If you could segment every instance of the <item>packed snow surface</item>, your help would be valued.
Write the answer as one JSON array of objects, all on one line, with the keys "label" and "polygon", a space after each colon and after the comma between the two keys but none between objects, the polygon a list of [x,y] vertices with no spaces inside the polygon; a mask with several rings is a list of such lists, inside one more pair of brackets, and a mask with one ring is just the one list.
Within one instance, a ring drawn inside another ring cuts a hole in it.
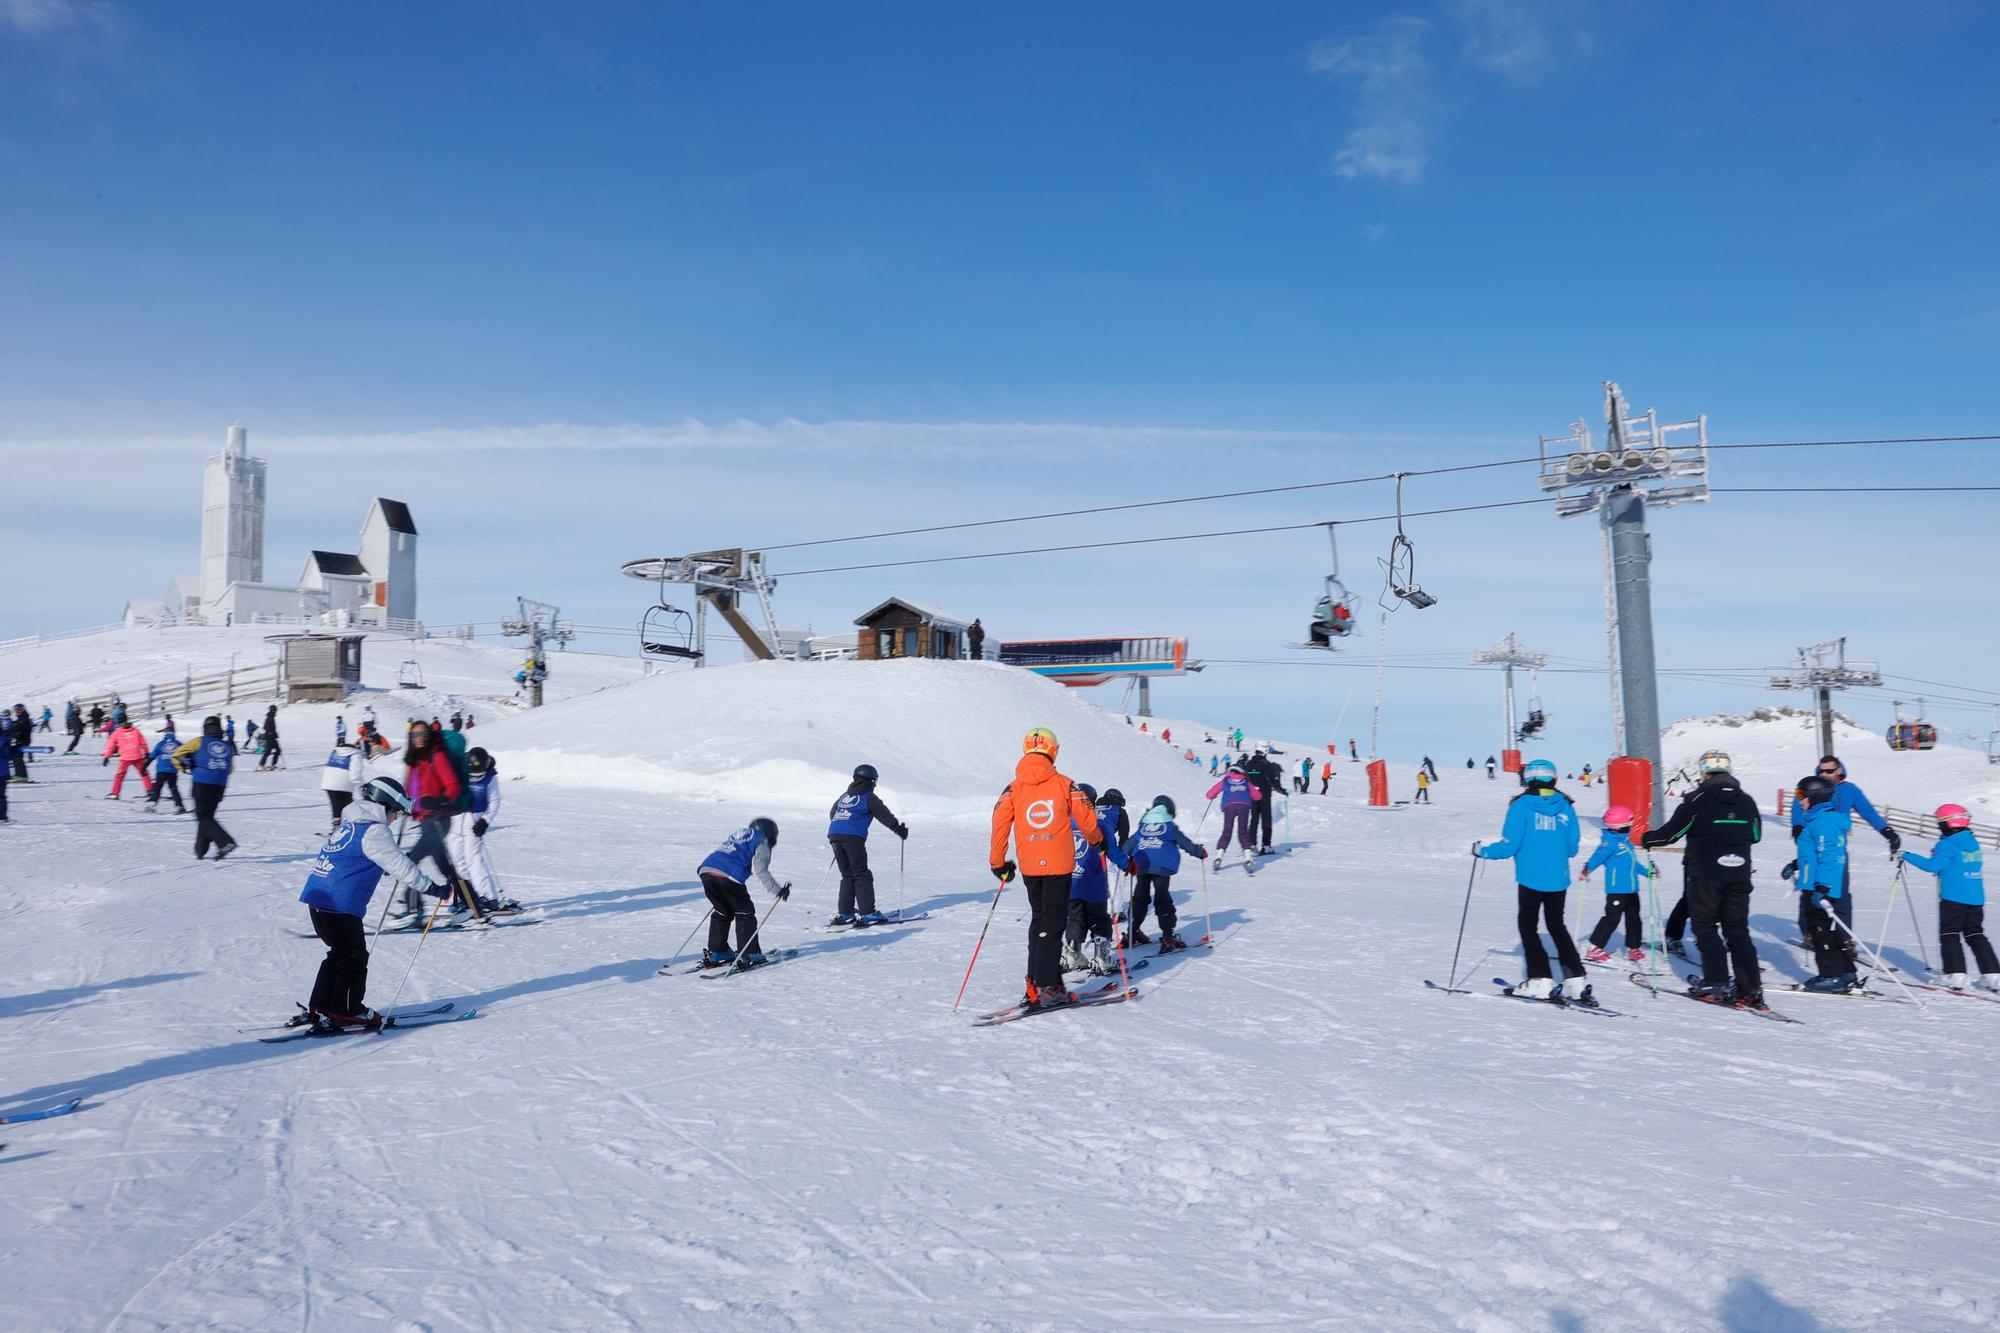
[{"label": "packed snow surface", "polygon": [[[968,1016],[1018,996],[1026,944],[1022,890],[1003,894],[960,1013],[951,1004],[993,901],[984,816],[1033,724],[1058,731],[1064,771],[1134,798],[1173,793],[1194,830],[1209,780],[1157,742],[1051,685],[997,667],[912,663],[736,667],[643,680],[479,727],[506,778],[504,815],[487,837],[499,875],[540,926],[377,940],[371,1002],[456,1000],[473,1022],[274,1046],[241,1029],[285,1019],[321,956],[296,897],[326,822],[315,759],[331,717],[308,709],[284,725],[293,768],[237,774],[220,816],[243,846],[223,864],[193,860],[191,821],[103,799],[108,775],[92,757],[42,761],[0,831],[0,1115],[83,1098],[73,1116],[0,1128],[2,1323],[22,1329],[933,1328],[1990,1329],[2000,1324],[2000,1134],[1992,1115],[2000,1004],[1942,995],[1928,1006],[1783,995],[1807,971],[1777,872],[1782,835],[1761,856],[1754,920],[1776,1004],[1804,1027],[1658,997],[1594,971],[1611,1019],[1491,998],[1490,976],[1518,976],[1511,883],[1495,863],[1474,879],[1460,971],[1482,996],[1440,995],[1467,891],[1472,839],[1497,832],[1508,787],[1442,764],[1435,806],[1366,810],[1358,766],[1344,761],[1333,797],[1296,797],[1268,863],[1176,879],[1182,933],[1220,939],[1135,972],[1139,1002],[976,1030]],[[775,868],[797,891],[769,920],[770,943],[800,950],[781,967],[724,980],[655,975],[703,918],[695,865],[733,826],[768,811],[782,824]],[[824,811],[856,762],[875,763],[911,840],[872,839],[881,905],[929,911],[926,921],[830,934]],[[1857,842],[1860,919],[1873,937],[1888,905],[1889,863],[1872,836]],[[1916,794],[1925,770],[1882,751],[1848,756],[1858,781],[1893,773]],[[1902,903],[1887,915],[1889,960],[1922,967]],[[1596,888],[1572,894],[1571,920],[1595,916]]]}]

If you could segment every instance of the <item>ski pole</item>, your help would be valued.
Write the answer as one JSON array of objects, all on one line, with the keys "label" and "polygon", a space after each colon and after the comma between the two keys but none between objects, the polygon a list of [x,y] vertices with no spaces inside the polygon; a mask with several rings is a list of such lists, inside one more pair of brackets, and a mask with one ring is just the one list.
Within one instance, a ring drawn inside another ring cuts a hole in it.
[{"label": "ski pole", "polygon": [[[374,933],[377,937],[383,932],[390,905],[395,900],[396,894],[392,893],[385,895],[383,911],[378,918],[378,923]],[[402,847],[403,837],[407,831],[409,820],[399,820],[399,826],[395,835],[396,846],[400,853]]]},{"label": "ski pole", "polygon": [[386,1031],[389,1025],[386,1015],[393,1013],[410,976],[423,944],[443,907],[446,897],[441,895],[426,923],[417,945],[413,948],[411,960],[387,1010],[381,1011],[386,1018],[379,1031]]},{"label": "ski pole", "polygon": [[1214,798],[1212,796],[1205,806],[1202,814],[1196,825],[1195,834],[1198,835],[1205,823],[1206,817],[1213,805]]},{"label": "ski pole", "polygon": [[1924,1002],[1915,995],[1906,984],[1901,981],[1899,974],[1885,964],[1877,954],[1866,945],[1839,916],[1830,905],[1823,909],[1830,919],[1861,949],[1867,953],[1871,962],[1876,969],[1887,974],[1919,1008],[1926,1008]]},{"label": "ski pole", "polygon": [[905,909],[905,899],[906,839],[899,839],[898,907],[895,915],[900,921]]},{"label": "ski pole", "polygon": [[781,902],[785,901],[787,895],[781,895],[775,897],[770,907],[755,927],[749,940],[737,953],[730,965],[729,973],[733,974],[741,969],[742,959],[754,948],[758,947],[762,928],[767,923]]},{"label": "ski pole", "polygon": [[667,961],[669,966],[683,953],[698,931],[712,919],[715,914],[714,909],[711,905],[703,914],[684,939],[683,943],[670,957]]},{"label": "ski pole", "polygon": [[1477,855],[1475,843],[1472,867],[1468,877],[1468,883],[1461,915],[1461,921],[1454,947],[1454,953],[1449,974],[1451,988],[1456,989],[1458,985],[1457,971],[1465,928],[1469,915],[1469,909],[1474,884],[1481,868],[1481,860]]},{"label": "ski pole", "polygon": [[999,883],[988,916],[977,941],[952,1009],[954,1013],[958,1010],[987,933],[997,909],[998,903],[1007,883],[1007,879],[1003,878]]},{"label": "ski pole", "polygon": [[[1914,894],[1908,892],[1906,883],[1904,897],[1910,913],[1920,952],[1927,974],[1933,970],[1929,962],[1927,946],[1924,941],[1924,934],[1916,911]],[[1897,877],[1899,882],[1903,880],[1904,870],[1902,863],[1899,858],[1897,865]]]},{"label": "ski pole", "polygon": [[1648,892],[1650,912],[1652,919],[1652,947],[1649,951],[1649,972],[1653,984],[1651,988],[1654,1000],[1658,998],[1659,975],[1665,946],[1663,926],[1659,914],[1657,887],[1659,874],[1656,863],[1648,855]]},{"label": "ski pole", "polygon": [[[1121,989],[1130,989],[1129,977],[1124,950],[1124,945],[1118,928],[1120,923],[1114,917],[1112,937],[1119,961],[1121,980]],[[1128,895],[1127,920],[1127,929],[1129,929],[1129,897]]]},{"label": "ski pole", "polygon": [[1213,948],[1212,908],[1208,887],[1207,862],[1205,858],[1201,861],[1201,875],[1206,923],[1205,928],[1206,932],[1201,942]]}]

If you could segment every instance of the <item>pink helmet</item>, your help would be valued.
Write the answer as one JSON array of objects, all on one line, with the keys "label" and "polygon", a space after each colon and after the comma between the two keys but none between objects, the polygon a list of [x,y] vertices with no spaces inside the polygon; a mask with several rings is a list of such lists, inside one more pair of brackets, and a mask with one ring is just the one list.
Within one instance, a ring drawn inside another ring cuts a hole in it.
[{"label": "pink helmet", "polygon": [[1940,824],[1951,829],[1967,829],[1971,823],[1971,814],[1965,807],[1955,804],[1944,804],[1937,808],[1934,817]]},{"label": "pink helmet", "polygon": [[1629,829],[1635,820],[1635,814],[1629,807],[1622,805],[1613,805],[1607,809],[1603,818],[1604,826],[1608,829]]}]

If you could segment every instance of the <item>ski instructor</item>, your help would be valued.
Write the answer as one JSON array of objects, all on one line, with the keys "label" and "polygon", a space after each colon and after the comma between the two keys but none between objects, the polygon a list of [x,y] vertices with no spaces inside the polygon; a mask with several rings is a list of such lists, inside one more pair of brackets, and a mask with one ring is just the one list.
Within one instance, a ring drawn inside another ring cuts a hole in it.
[{"label": "ski instructor", "polygon": [[[1038,727],[1027,733],[1013,781],[1003,790],[993,810],[989,864],[995,877],[1004,885],[1020,870],[1031,908],[1027,976],[1023,1003],[1035,1009],[1067,1004],[1072,998],[1063,983],[1061,957],[1072,877],[1076,866],[1075,843],[1078,836],[1093,851],[1101,846],[1103,836],[1091,801],[1054,767],[1059,744],[1052,731]],[[1019,864],[1006,858],[1010,834]]]},{"label": "ski instructor", "polygon": [[1703,977],[1689,986],[1689,992],[1699,998],[1763,1009],[1759,958],[1749,930],[1754,845],[1761,839],[1761,818],[1754,801],[1733,776],[1728,753],[1709,750],[1699,759],[1700,783],[1681,802],[1663,826],[1645,833],[1641,845],[1648,850],[1686,839],[1684,898],[1701,958]]}]

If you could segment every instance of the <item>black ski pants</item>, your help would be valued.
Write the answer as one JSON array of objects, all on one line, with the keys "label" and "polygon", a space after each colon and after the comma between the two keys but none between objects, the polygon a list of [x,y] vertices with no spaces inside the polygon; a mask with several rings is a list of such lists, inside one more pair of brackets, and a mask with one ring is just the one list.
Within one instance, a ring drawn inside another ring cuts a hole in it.
[{"label": "black ski pants", "polygon": [[1071,874],[1033,875],[1022,877],[1031,908],[1029,930],[1027,975],[1038,989],[1063,989],[1061,955],[1063,936],[1067,923]]},{"label": "black ski pants", "polygon": [[[1825,895],[1802,892],[1801,897],[1806,919],[1806,939],[1813,952],[1816,970],[1820,976],[1839,976],[1855,973],[1858,969],[1852,938],[1836,924],[1832,912],[1814,905],[1813,900]],[[1838,900],[1828,900],[1829,907],[1837,907]]]},{"label": "black ski pants", "polygon": [[873,913],[876,909],[874,877],[869,867],[867,845],[863,838],[839,834],[828,838],[839,872],[838,913],[844,915]]},{"label": "black ski pants", "polygon": [[219,784],[191,782],[191,792],[196,818],[195,852],[198,858],[204,856],[211,847],[226,848],[234,845],[234,840],[218,822],[216,812],[224,797],[226,788]]},{"label": "black ski pants", "polygon": [[320,964],[308,1006],[317,1013],[346,1017],[357,1017],[364,1010],[369,958],[364,923],[359,917],[308,907],[314,932],[327,945],[327,954]]},{"label": "black ski pants", "polygon": [[[1851,888],[1851,848],[1850,860],[1844,864],[1840,897],[1829,899],[1835,914],[1851,928],[1853,921],[1853,896]],[[1808,921],[1810,910],[1810,894],[1800,893],[1798,921],[1802,936],[1810,943],[1811,937]]]},{"label": "black ski pants", "polygon": [[[1971,947],[1978,972],[1988,975],[2000,973],[2000,961],[1983,928],[1984,906],[1939,900],[1939,917],[1941,970],[1946,973],[1961,973],[1965,971],[1964,947]],[[4,816],[4,785],[0,783],[0,816]]]},{"label": "black ski pants", "polygon": [[1641,923],[1639,894],[1635,893],[1606,894],[1605,912],[1588,937],[1594,947],[1604,948],[1622,917],[1625,934],[1625,944],[1628,949],[1641,947],[1644,938]]},{"label": "black ski pants", "polygon": [[277,768],[282,755],[282,751],[278,736],[274,734],[267,734],[266,749],[259,762],[258,768]]},{"label": "black ski pants", "polygon": [[172,763],[164,761],[155,767],[153,791],[148,799],[150,805],[157,805],[162,795],[170,796],[177,812],[185,813],[186,809],[179,789],[177,772]]},{"label": "black ski pants", "polygon": [[327,795],[330,807],[331,823],[336,826],[340,823],[344,810],[354,800],[352,792],[333,790],[328,790]]},{"label": "black ski pants", "polygon": [[447,883],[455,883],[460,877],[449,853],[449,834],[453,816],[434,810],[416,821],[419,830],[417,840],[405,855],[414,864],[420,864],[425,858],[429,857]]},{"label": "black ski pants", "polygon": [[1264,800],[1253,802],[1251,813],[1251,829],[1255,839],[1254,845],[1259,851],[1271,848],[1273,824],[1273,799],[1267,794]]},{"label": "black ski pants", "polygon": [[0,773],[0,821],[8,820],[7,786],[10,779],[4,773]]},{"label": "black ski pants", "polygon": [[26,743],[17,741],[12,756],[13,777],[18,780],[30,780],[27,771],[27,756],[21,746]]},{"label": "black ski pants", "polygon": [[727,950],[730,926],[734,922],[737,953],[749,951],[757,925],[753,903],[748,889],[741,883],[712,871],[703,871],[700,875],[701,883],[711,907],[707,943],[710,954],[720,953]]},{"label": "black ski pants", "polygon": [[1702,963],[1704,981],[1715,986],[1729,983],[1733,970],[1739,992],[1749,993],[1761,990],[1760,968],[1749,926],[1752,885],[1749,881],[1722,883],[1690,875],[1687,880],[1684,901]]},{"label": "black ski pants", "polygon": [[1172,932],[1177,924],[1177,914],[1171,891],[1171,875],[1152,871],[1140,871],[1137,876],[1129,916],[1129,930],[1136,930],[1142,926],[1149,909],[1156,912],[1161,929],[1166,932]]},{"label": "black ski pants", "polygon": [[1107,902],[1072,899],[1068,906],[1066,938],[1070,943],[1080,946],[1086,935],[1107,939],[1111,938],[1112,924]]},{"label": "black ski pants", "polygon": [[64,751],[64,755],[74,754],[85,732],[80,728],[71,729],[69,747]]},{"label": "black ski pants", "polygon": [[1427,787],[1418,787],[1415,793],[1413,803],[1430,803],[1429,791]]},{"label": "black ski pants", "polygon": [[1538,918],[1542,920],[1555,947],[1566,978],[1584,975],[1584,967],[1580,955],[1564,921],[1566,891],[1542,892],[1517,884],[1517,920],[1529,978],[1551,978],[1552,974],[1549,956],[1542,944],[1537,926]]}]

